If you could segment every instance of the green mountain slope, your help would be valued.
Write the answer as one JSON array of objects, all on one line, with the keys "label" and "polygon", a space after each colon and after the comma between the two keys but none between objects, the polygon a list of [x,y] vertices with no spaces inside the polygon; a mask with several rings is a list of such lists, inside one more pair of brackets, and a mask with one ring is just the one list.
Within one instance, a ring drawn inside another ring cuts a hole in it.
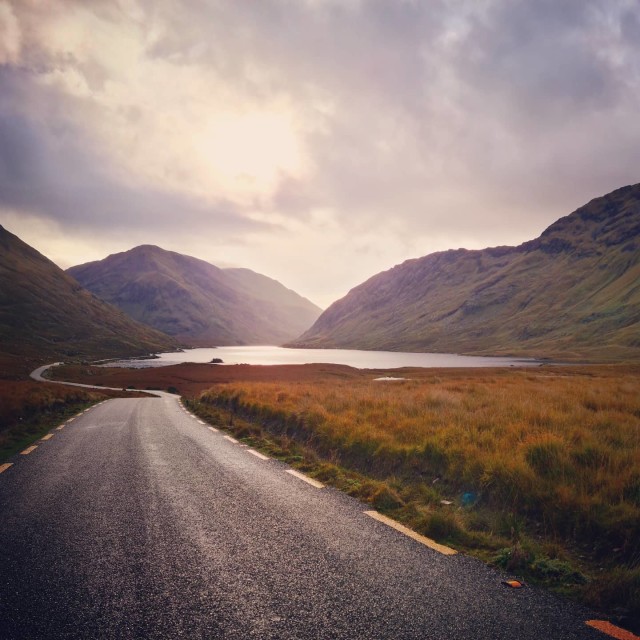
[{"label": "green mountain slope", "polygon": [[596,199],[550,226],[539,238],[516,247],[499,247],[473,251],[461,249],[436,253],[406,262],[371,278],[329,307],[309,330],[291,346],[328,347],[492,354],[512,354],[574,358],[619,359],[638,359],[640,355],[640,185],[632,185]]},{"label": "green mountain slope", "polygon": [[321,312],[319,308],[274,280],[245,269],[224,270],[202,260],[148,245],[144,245],[122,253],[112,255],[102,260],[73,267],[67,272],[97,296],[117,306],[132,317],[176,337],[182,341],[193,346],[248,344],[279,344],[292,339],[314,323]]},{"label": "green mountain slope", "polygon": [[104,357],[134,355],[176,348],[176,341],[168,336],[135,321],[82,288],[80,284],[49,260],[0,225],[0,353],[7,359],[34,358],[38,359],[76,357]]}]

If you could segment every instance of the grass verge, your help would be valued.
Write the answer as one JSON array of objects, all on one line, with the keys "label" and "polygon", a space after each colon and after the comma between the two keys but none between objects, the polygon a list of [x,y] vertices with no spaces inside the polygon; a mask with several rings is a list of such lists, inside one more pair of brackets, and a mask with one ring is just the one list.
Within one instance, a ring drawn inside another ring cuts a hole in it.
[{"label": "grass verge", "polygon": [[86,390],[54,384],[50,384],[27,381],[0,380],[0,462],[5,461],[45,434],[54,426],[83,410],[109,397],[124,395],[116,392]]}]

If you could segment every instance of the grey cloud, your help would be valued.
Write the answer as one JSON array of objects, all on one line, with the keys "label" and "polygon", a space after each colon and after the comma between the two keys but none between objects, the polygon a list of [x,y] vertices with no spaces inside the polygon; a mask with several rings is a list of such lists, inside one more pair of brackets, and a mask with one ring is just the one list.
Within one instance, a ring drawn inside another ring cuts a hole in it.
[{"label": "grey cloud", "polygon": [[135,228],[172,229],[179,225],[191,225],[197,229],[238,234],[275,229],[270,225],[250,220],[231,202],[219,201],[212,206],[188,195],[143,184],[133,184],[125,180],[98,149],[92,147],[90,134],[72,117],[77,107],[75,100],[54,90],[33,86],[28,71],[0,70],[0,187],[0,207],[53,218],[65,225],[72,225],[80,229],[94,228],[107,229],[117,226]]},{"label": "grey cloud", "polygon": [[[307,122],[320,123],[303,131],[311,169],[308,179],[284,177],[270,207],[305,221],[315,207],[336,210],[344,227],[353,230],[381,225],[393,217],[398,234],[430,233],[453,236],[462,232],[489,238],[499,227],[504,235],[544,226],[589,198],[637,179],[640,162],[640,129],[638,124],[640,24],[637,5],[619,0],[494,0],[486,2],[371,0],[360,2],[303,2],[299,0],[216,0],[188,2],[147,0],[141,3],[146,15],[136,23],[146,33],[148,58],[201,69],[203,82],[221,79],[255,106],[282,96]],[[74,202],[95,211],[96,219],[118,210],[137,211],[146,222],[158,211],[184,210],[194,217],[212,215],[233,229],[251,224],[224,201],[213,215],[187,197],[120,184],[108,167],[99,169],[98,150],[86,147],[79,128],[71,127],[62,164],[76,176],[70,186],[56,170],[50,132],[36,126],[37,118],[14,119],[10,127],[20,132],[18,141],[7,137],[15,166],[27,166],[23,190],[14,197],[38,199],[22,204],[68,216]],[[35,43],[29,57],[32,68],[73,64],[97,91],[105,79],[103,70],[86,61],[63,58],[47,59]],[[100,14],[113,21],[126,19],[114,3],[100,2]],[[27,193],[27,184],[39,184],[34,193]],[[63,118],[56,126],[71,126]],[[1,189],[11,189],[8,179]],[[97,192],[100,202],[90,202]]]},{"label": "grey cloud", "polygon": [[[210,34],[209,56],[237,61],[234,74],[252,62],[266,68],[267,96],[279,91],[293,99],[301,110],[313,110],[315,100],[332,99],[336,112],[326,117],[322,131],[309,133],[307,141],[317,172],[308,184],[285,182],[273,204],[303,214],[305,208],[328,205],[344,212],[347,220],[360,216],[387,217],[392,213],[406,219],[410,226],[427,226],[436,215],[429,211],[430,191],[467,189],[486,217],[503,214],[504,208],[513,203],[515,217],[556,216],[585,184],[604,191],[634,179],[640,136],[631,115],[639,90],[632,66],[638,55],[638,43],[625,36],[636,22],[623,12],[623,4],[601,0],[471,2],[468,16],[456,16],[458,3],[408,3],[377,0],[360,4],[310,4],[273,1],[217,4],[200,7],[203,17],[182,34],[203,40]],[[444,42],[445,30],[458,23],[461,34],[454,46]],[[446,211],[438,224],[451,224],[451,211]],[[622,52],[622,64],[612,65],[612,54]],[[534,213],[530,194],[535,192],[540,205]],[[461,219],[473,215],[469,210],[460,210]],[[565,175],[566,183],[558,185],[557,175]]]},{"label": "grey cloud", "polygon": [[625,84],[620,72],[625,69],[616,69],[607,58],[608,39],[617,38],[620,16],[607,10],[607,3],[578,0],[563,2],[544,1],[532,3],[521,0],[517,2],[496,3],[488,14],[475,20],[468,36],[452,62],[464,84],[474,89],[477,107],[481,101],[511,117],[526,116],[530,125],[536,122],[541,126],[553,125],[559,120],[595,109],[607,109],[624,97]]}]

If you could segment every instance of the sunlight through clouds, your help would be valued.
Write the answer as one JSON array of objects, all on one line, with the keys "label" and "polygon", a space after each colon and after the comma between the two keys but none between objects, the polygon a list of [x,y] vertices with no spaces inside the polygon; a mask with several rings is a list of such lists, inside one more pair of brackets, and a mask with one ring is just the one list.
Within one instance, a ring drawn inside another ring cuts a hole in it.
[{"label": "sunlight through clouds", "polygon": [[98,244],[84,244],[97,229],[106,249],[127,250],[139,239],[214,262],[248,267],[285,282],[316,302],[327,304],[360,281],[403,260],[444,249],[521,243],[596,195],[639,180],[640,132],[639,11],[631,0],[576,0],[534,3],[493,0],[458,2],[287,0],[185,2],[120,0],[40,2],[33,0],[0,0],[0,224],[20,217],[50,222],[59,242],[45,235],[35,248],[61,247],[49,256],[57,262],[104,258]]},{"label": "sunlight through clouds", "polygon": [[304,162],[298,138],[290,119],[285,113],[258,111],[245,113],[239,112],[215,114],[193,142],[199,160],[210,172],[211,182],[228,196],[246,200],[263,197],[271,194],[277,186],[280,174],[301,175],[304,169]]}]

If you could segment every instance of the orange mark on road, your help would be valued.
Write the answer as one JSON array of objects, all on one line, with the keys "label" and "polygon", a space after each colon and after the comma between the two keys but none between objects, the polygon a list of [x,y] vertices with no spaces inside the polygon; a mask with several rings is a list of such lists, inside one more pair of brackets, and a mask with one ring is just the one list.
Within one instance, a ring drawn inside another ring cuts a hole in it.
[{"label": "orange mark on road", "polygon": [[525,584],[517,580],[506,580],[501,583],[512,588],[523,588]]},{"label": "orange mark on road", "polygon": [[54,435],[55,434],[47,434],[41,438],[41,441],[46,441],[51,439]]},{"label": "orange mark on road", "polygon": [[616,626],[607,621],[599,620],[590,620],[586,622],[587,626],[594,628],[618,640],[640,640],[638,636],[631,632]]},{"label": "orange mark on road", "polygon": [[0,474],[7,470],[9,468],[14,464],[12,463],[5,463],[1,465],[0,466]]},{"label": "orange mark on road", "polygon": [[37,447],[37,445],[34,445],[27,448],[21,452],[21,455],[27,455],[34,451]]}]

